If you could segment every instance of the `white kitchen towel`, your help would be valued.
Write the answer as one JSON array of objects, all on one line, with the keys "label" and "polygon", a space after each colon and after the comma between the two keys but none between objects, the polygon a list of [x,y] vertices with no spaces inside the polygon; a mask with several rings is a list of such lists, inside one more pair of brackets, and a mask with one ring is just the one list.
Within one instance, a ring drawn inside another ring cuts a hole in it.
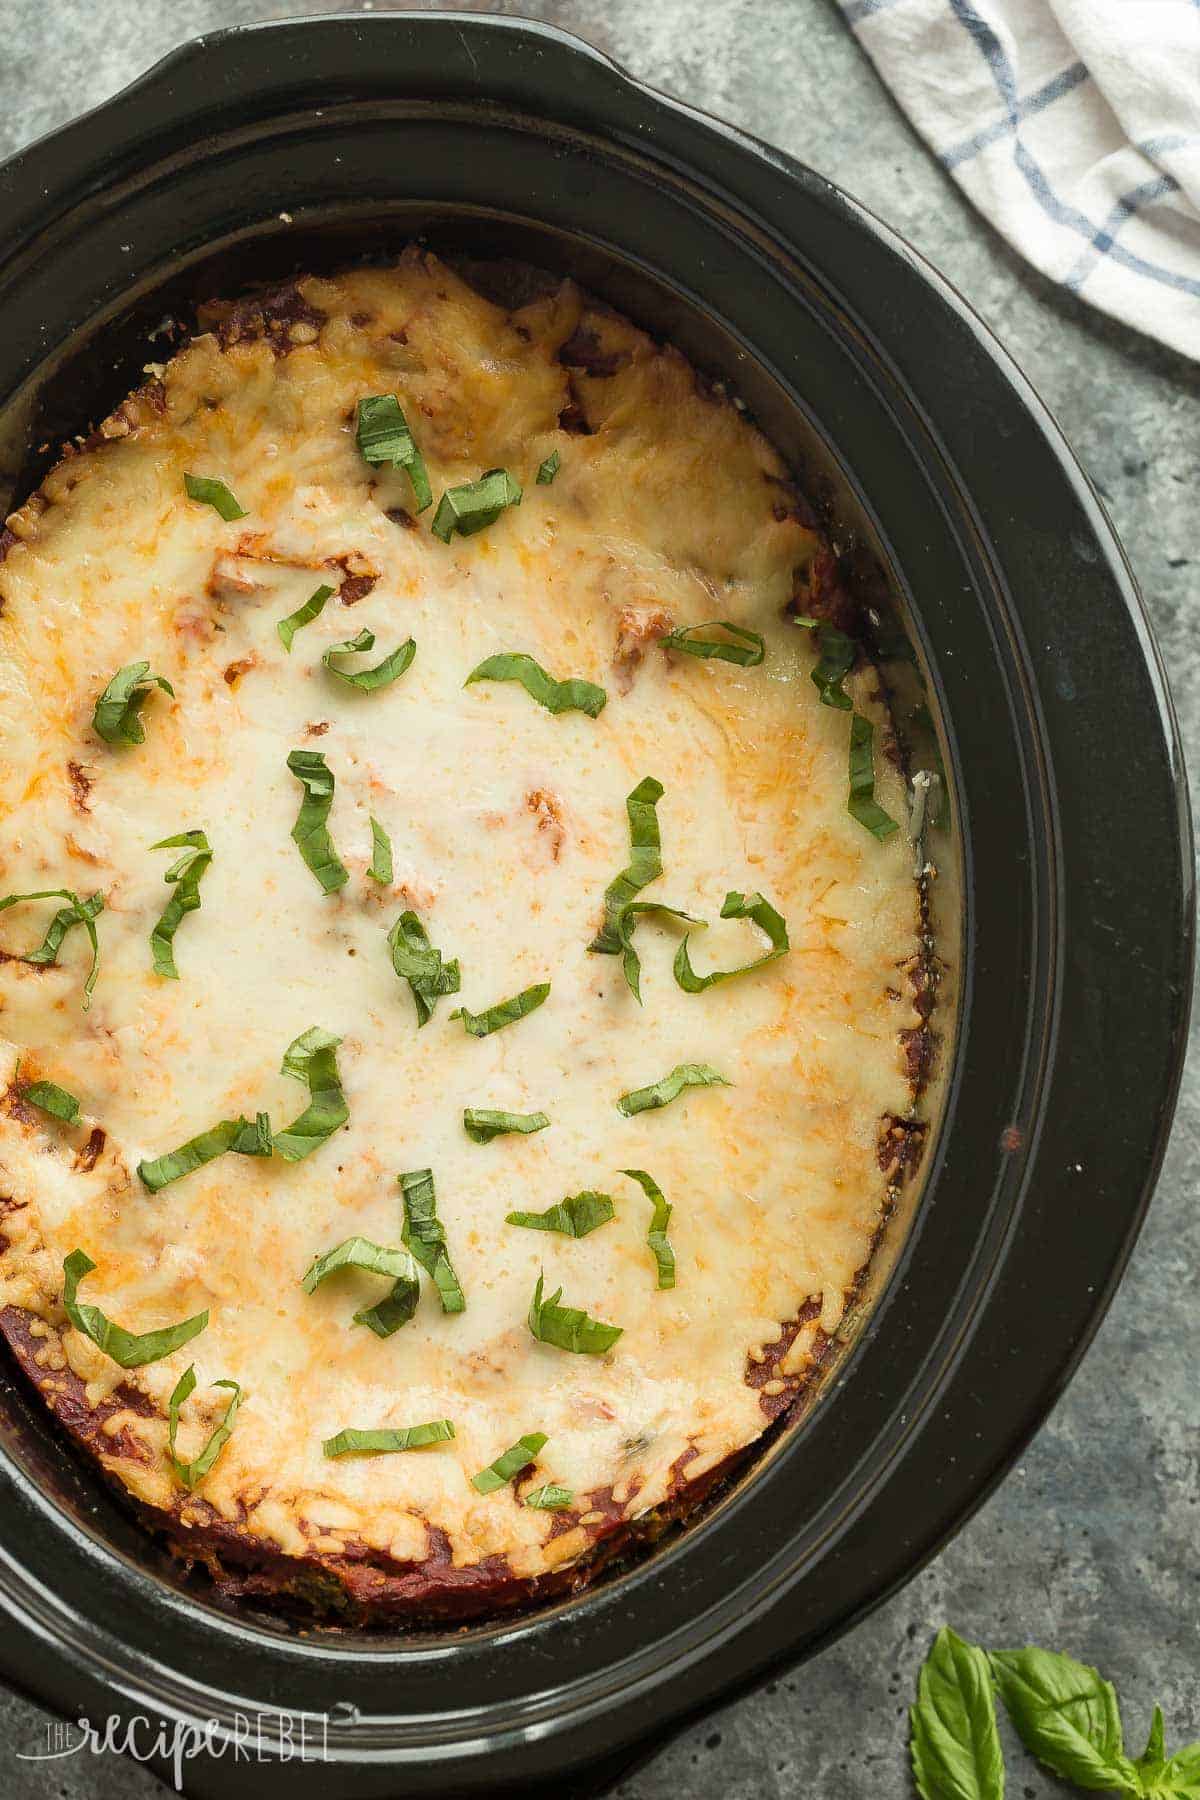
[{"label": "white kitchen towel", "polygon": [[1200,358],[1200,0],[838,0],[849,23],[915,126],[975,204],[1030,262],[1073,293],[1193,358]]}]

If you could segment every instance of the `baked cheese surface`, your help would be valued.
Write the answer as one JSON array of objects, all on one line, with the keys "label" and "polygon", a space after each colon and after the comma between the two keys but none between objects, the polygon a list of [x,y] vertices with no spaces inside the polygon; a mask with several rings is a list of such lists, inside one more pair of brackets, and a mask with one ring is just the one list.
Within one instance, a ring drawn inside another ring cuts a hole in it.
[{"label": "baked cheese surface", "polygon": [[[819,701],[812,638],[787,611],[821,542],[793,507],[782,463],[731,402],[702,388],[687,363],[565,284],[510,313],[433,258],[413,251],[398,266],[299,282],[286,309],[225,308],[15,514],[0,576],[0,895],[61,888],[102,895],[99,979],[85,1011],[86,933],[73,928],[51,967],[25,963],[60,901],[27,901],[0,914],[0,1020],[8,1095],[0,1116],[0,1303],[31,1330],[46,1398],[79,1384],[106,1424],[92,1445],[111,1474],[178,1529],[217,1518],[272,1555],[466,1567],[499,1557],[521,1579],[580,1560],[613,1517],[638,1518],[756,1439],[768,1424],[763,1383],[747,1379],[800,1314],[805,1321],[765,1386],[776,1394],[837,1328],[886,1208],[880,1126],[912,1102],[900,1033],[920,1028],[910,981],[920,927],[902,780],[880,749],[887,726],[870,668],[846,678],[855,709],[874,722],[876,797],[901,827],[881,843],[846,811],[849,713]],[[789,954],[697,994],[672,978],[681,925],[650,913],[637,922],[643,1005],[627,987],[620,957],[589,954],[608,883],[631,859],[626,797],[647,776],[659,780],[663,875],[643,892],[708,922],[688,944],[697,972],[742,965],[769,947],[751,923],[719,918],[726,892],[762,893],[788,922]],[[305,1090],[279,1068],[286,1047],[312,1025],[334,1033],[349,1122],[300,1162],[226,1154],[152,1194],[136,1169],[226,1118],[266,1111],[277,1131],[304,1109]],[[444,1314],[428,1277],[413,1319],[383,1339],[351,1321],[388,1291],[386,1277],[349,1269],[303,1292],[311,1259],[352,1236],[400,1246],[400,1172],[429,1168],[466,1310]],[[357,402],[397,394],[438,495],[500,466],[524,496],[476,535],[439,542],[404,470],[366,463],[355,440]],[[208,1329],[168,1357],[125,1372],[65,1317],[62,1261],[79,1247],[96,1263],[79,1296],[136,1333],[209,1310]],[[326,895],[291,838],[302,795],[287,756],[319,750],[337,782],[327,827],[349,881]],[[171,894],[160,839],[202,828],[213,850],[199,897],[173,939],[178,980],[154,973],[149,936]],[[551,714],[515,682],[463,684],[479,662],[525,651],[556,678],[581,677],[606,690],[603,712]],[[386,936],[407,909],[462,977],[422,1028]],[[94,702],[118,668],[142,660],[172,683],[143,702],[144,743],[113,747],[92,729]],[[547,1291],[623,1331],[604,1355],[577,1354],[534,1340],[525,1317],[540,1271]],[[179,1453],[194,1457],[240,1382],[245,1394],[229,1444],[190,1495],[166,1458],[166,1400],[190,1363],[199,1384],[181,1414]],[[661,649],[663,632],[717,618],[762,634],[766,658],[750,668]],[[321,1444],[344,1428],[378,1429],[451,1419],[454,1440],[407,1454],[326,1457]],[[370,667],[411,636],[412,666],[378,692],[358,692],[330,675],[321,654],[367,626],[378,642],[346,667]],[[616,1217],[580,1240],[505,1223],[586,1190],[611,1195]],[[711,1064],[731,1085],[691,1089],[670,1105],[625,1118],[616,1101],[686,1063]],[[626,1170],[647,1170],[669,1200],[677,1283],[659,1290],[647,1198]],[[551,994],[528,1018],[477,1039],[457,1019],[546,981]],[[547,1113],[548,1129],[478,1145],[463,1129],[464,1108]],[[547,1442],[518,1480],[481,1495],[469,1478],[528,1432]],[[64,1125],[21,1099],[31,1079],[54,1081],[80,1098],[82,1121]],[[224,481],[246,514],[229,521],[185,493],[186,473]],[[286,652],[275,627],[324,583],[336,592]],[[520,1496],[549,1481],[575,1496],[560,1514],[523,1507]],[[392,840],[393,880],[371,878],[372,816]],[[554,451],[561,463],[552,484],[534,478]]]}]

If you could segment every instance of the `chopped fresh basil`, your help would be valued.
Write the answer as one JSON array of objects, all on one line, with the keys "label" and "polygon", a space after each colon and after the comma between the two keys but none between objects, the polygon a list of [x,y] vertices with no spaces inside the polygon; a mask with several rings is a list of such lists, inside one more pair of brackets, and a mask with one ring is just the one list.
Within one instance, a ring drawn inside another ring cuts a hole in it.
[{"label": "chopped fresh basil", "polygon": [[362,692],[374,692],[392,683],[404,673],[413,661],[416,650],[415,641],[410,637],[374,668],[352,672],[336,666],[333,659],[347,655],[371,651],[375,644],[375,635],[369,628],[363,628],[352,639],[332,645],[323,652],[322,661],[329,673],[344,683]]},{"label": "chopped fresh basil", "polygon": [[327,826],[335,789],[334,775],[327,765],[323,753],[301,749],[290,752],[287,759],[288,769],[303,783],[304,795],[299,814],[291,833],[305,862],[326,894],[341,888],[349,879],[349,873],[336,854]]},{"label": "chopped fresh basil", "polygon": [[419,1029],[431,1019],[438,997],[458,992],[460,987],[460,969],[457,958],[445,963],[441,952],[432,947],[422,924],[414,911],[404,911],[389,932],[387,940],[395,972],[399,978],[408,982],[413,996]]},{"label": "chopped fresh basil", "polygon": [[538,1340],[570,1352],[586,1354],[603,1354],[612,1347],[622,1334],[623,1329],[592,1318],[583,1309],[560,1305],[561,1287],[547,1299],[543,1298],[543,1274],[539,1275],[527,1318],[530,1333]]},{"label": "chopped fresh basil", "polygon": [[472,1485],[480,1494],[488,1494],[505,1486],[511,1479],[534,1461],[548,1440],[545,1433],[531,1433],[523,1436],[492,1463],[471,1478]]},{"label": "chopped fresh basil", "polygon": [[309,1294],[328,1276],[346,1267],[353,1267],[392,1278],[394,1285],[387,1295],[373,1306],[361,1309],[353,1315],[353,1322],[364,1324],[379,1338],[387,1338],[413,1317],[419,1297],[419,1275],[415,1261],[406,1249],[377,1245],[359,1235],[344,1241],[328,1252],[315,1258],[302,1279],[303,1291]]},{"label": "chopped fresh basil", "polygon": [[664,792],[662,784],[654,777],[646,777],[626,798],[631,848],[629,865],[609,884],[604,897],[604,922],[588,948],[590,952],[600,954],[622,954],[625,977],[630,988],[640,1000],[640,962],[632,946],[628,912],[638,892],[662,875],[661,840],[656,807]]},{"label": "chopped fresh basil", "polygon": [[653,1208],[651,1220],[647,1235],[647,1242],[656,1260],[658,1274],[657,1285],[660,1290],[672,1288],[676,1285],[676,1268],[674,1251],[666,1235],[673,1209],[652,1177],[645,1170],[625,1169],[621,1172],[635,1181],[642,1187]]},{"label": "chopped fresh basil", "polygon": [[469,686],[481,681],[518,682],[535,701],[551,713],[557,715],[570,711],[581,711],[594,720],[604,708],[608,696],[603,688],[582,678],[555,680],[528,654],[517,652],[495,654],[484,660],[472,671],[464,685]]},{"label": "chopped fresh basil", "polygon": [[831,623],[801,616],[796,622],[815,633],[820,657],[811,672],[811,678],[819,693],[822,703],[843,711],[852,710],[852,701],[844,688],[844,680],[854,666],[859,651],[854,640]]},{"label": "chopped fresh basil", "polygon": [[169,1459],[181,1483],[188,1491],[192,1491],[203,1477],[211,1471],[233,1431],[242,1394],[240,1384],[230,1379],[217,1380],[211,1385],[232,1390],[232,1397],[220,1422],[197,1457],[188,1463],[177,1456],[176,1441],[180,1410],[196,1387],[195,1365],[191,1365],[180,1378],[168,1402],[168,1419]]},{"label": "chopped fresh basil", "polygon": [[290,654],[295,634],[302,627],[316,619],[322,612],[326,603],[335,591],[333,586],[322,584],[300,608],[277,622],[276,630],[286,650]]},{"label": "chopped fresh basil", "polygon": [[253,1123],[243,1117],[223,1121],[170,1152],[152,1160],[139,1162],[137,1172],[145,1187],[152,1192],[156,1192],[228,1152],[252,1156],[270,1157],[272,1149],[269,1118],[266,1113],[258,1113]]},{"label": "chopped fresh basil", "polygon": [[746,896],[736,891],[729,891],[719,913],[722,919],[750,919],[768,938],[772,947],[768,952],[746,964],[730,970],[717,970],[704,975],[697,975],[690,964],[687,936],[680,945],[674,962],[674,976],[679,986],[689,993],[696,993],[766,965],[787,953],[790,948],[786,924],[782,917],[761,894],[756,893]]},{"label": "chopped fresh basil", "polygon": [[536,479],[538,485],[548,485],[552,483],[559,470],[561,461],[559,450],[555,449],[539,464]]},{"label": "chopped fresh basil", "polygon": [[456,530],[462,536],[471,535],[494,523],[505,509],[521,504],[522,489],[502,468],[488,471],[477,481],[452,487],[444,492],[432,523],[432,532],[447,545]]},{"label": "chopped fresh basil", "polygon": [[372,855],[369,872],[373,879],[384,885],[390,885],[394,877],[394,869],[392,845],[387,832],[372,815],[370,821],[372,836]]},{"label": "chopped fresh basil", "polygon": [[239,503],[226,483],[218,478],[202,477],[185,474],[184,479],[185,490],[188,498],[212,506],[227,523],[247,516],[247,512]]},{"label": "chopped fresh basil", "polygon": [[322,1443],[324,1457],[334,1458],[353,1453],[381,1453],[409,1451],[453,1440],[456,1430],[450,1419],[442,1419],[404,1428],[365,1430],[346,1428]]},{"label": "chopped fresh basil", "polygon": [[847,803],[847,811],[878,840],[883,841],[898,829],[897,824],[874,799],[873,725],[867,718],[855,711],[851,721],[849,760],[849,793]]},{"label": "chopped fresh basil", "polygon": [[212,859],[211,847],[203,830],[192,830],[162,839],[150,848],[182,848],[185,853],[168,868],[163,878],[166,883],[175,885],[175,891],[150,935],[154,969],[156,974],[178,980],[178,971],[174,960],[173,941],[177,929],[184,915],[201,907],[199,884]]},{"label": "chopped fresh basil", "polygon": [[537,984],[487,1009],[482,1014],[473,1014],[465,1008],[458,1008],[450,1014],[451,1018],[461,1019],[465,1030],[475,1038],[485,1037],[527,1016],[541,1006],[551,991],[551,983]]},{"label": "chopped fresh basil", "polygon": [[79,1248],[63,1259],[64,1281],[63,1304],[71,1323],[121,1367],[127,1369],[140,1367],[164,1358],[205,1330],[209,1321],[208,1309],[177,1324],[142,1334],[134,1334],[109,1320],[98,1307],[77,1301],[78,1284],[98,1266]]},{"label": "chopped fresh basil", "polygon": [[55,1083],[47,1081],[38,1081],[30,1084],[21,1091],[21,1098],[45,1112],[65,1123],[72,1124],[79,1120],[80,1104],[77,1098]]},{"label": "chopped fresh basil", "polygon": [[585,1190],[578,1195],[570,1196],[540,1213],[516,1211],[506,1214],[506,1223],[535,1230],[556,1232],[580,1239],[615,1217],[613,1203],[609,1195]]},{"label": "chopped fresh basil", "polygon": [[502,1135],[513,1133],[525,1135],[536,1133],[548,1127],[551,1121],[545,1113],[520,1114],[503,1111],[467,1108],[463,1115],[463,1123],[468,1136],[476,1143],[485,1144]]},{"label": "chopped fresh basil", "polygon": [[402,1173],[398,1178],[402,1192],[404,1215],[402,1241],[432,1278],[438,1291],[443,1312],[456,1313],[465,1310],[466,1300],[447,1253],[445,1230],[437,1215],[435,1188],[431,1169]]},{"label": "chopped fresh basil", "polygon": [[406,469],[411,482],[417,513],[425,510],[432,502],[432,492],[424,459],[418,449],[396,394],[384,394],[360,398],[357,409],[356,440],[358,448],[365,461],[376,466],[385,464]]},{"label": "chopped fresh basil", "polygon": [[621,939],[623,972],[630,990],[641,1005],[640,978],[641,961],[631,940],[640,917],[654,915],[692,925],[700,929],[707,929],[706,922],[664,902],[635,900],[628,903],[617,916],[616,927]]},{"label": "chopped fresh basil", "polygon": [[144,742],[145,732],[140,716],[141,707],[155,685],[174,699],[175,689],[165,677],[150,674],[150,662],[143,660],[123,667],[111,679],[95,704],[92,724],[97,734],[109,744],[134,746]]},{"label": "chopped fresh basil", "polygon": [[274,1147],[288,1162],[300,1161],[326,1141],[349,1119],[349,1111],[338,1073],[336,1054],[341,1038],[315,1025],[302,1033],[288,1046],[280,1071],[306,1084],[310,1094],[310,1103],[291,1124],[274,1136]]},{"label": "chopped fresh basil", "polygon": [[89,973],[84,985],[82,1008],[88,1011],[98,974],[99,956],[99,942],[94,920],[104,909],[104,897],[97,892],[84,901],[71,890],[59,890],[43,890],[22,894],[11,894],[0,899],[0,913],[23,901],[51,898],[63,898],[69,904],[56,912],[49,925],[41,944],[19,960],[34,966],[55,965],[63,942],[74,925],[83,925],[90,941],[92,956]]},{"label": "chopped fresh basil", "polygon": [[569,1508],[574,1504],[574,1493],[569,1489],[558,1484],[545,1483],[524,1495],[521,1502],[524,1507],[535,1510],[559,1511]]},{"label": "chopped fresh basil", "polygon": [[653,1085],[625,1093],[617,1101],[618,1110],[626,1117],[631,1117],[641,1112],[664,1107],[676,1099],[688,1088],[732,1084],[716,1070],[705,1064],[680,1064]]},{"label": "chopped fresh basil", "polygon": [[[658,640],[660,646],[701,659],[713,658],[743,667],[756,667],[764,661],[765,641],[761,634],[725,620],[717,620],[674,630]],[[698,635],[719,630],[726,632],[733,641]]]}]

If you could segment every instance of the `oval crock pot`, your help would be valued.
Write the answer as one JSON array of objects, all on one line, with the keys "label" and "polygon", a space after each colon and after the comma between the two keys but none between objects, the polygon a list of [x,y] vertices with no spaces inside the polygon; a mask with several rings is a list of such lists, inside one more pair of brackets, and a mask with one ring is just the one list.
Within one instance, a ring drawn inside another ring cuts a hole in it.
[{"label": "oval crock pot", "polygon": [[1192,949],[1191,851],[1184,780],[1166,685],[1130,573],[1099,504],[1039,399],[958,296],[897,237],[811,170],[634,82],[603,57],[556,30],[506,19],[424,13],[318,19],[225,32],[185,47],[105,107],[24,152],[0,171],[0,500],[36,482],[57,438],[99,416],[135,383],[163,315],[256,279],[385,250],[414,233],[567,269],[734,385],[784,451],[832,487],[890,567],[922,657],[952,779],[961,900],[957,1038],[946,1057],[944,1107],[917,1214],[875,1310],[823,1401],[694,1524],[573,1600],[456,1633],[356,1636],[221,1609],[175,1574],[164,1554],[72,1453],[7,1363],[0,1371],[0,1668],[9,1681],[70,1716],[216,1721],[217,1739],[263,1712],[266,1751],[278,1751],[272,1709],[311,1715],[326,1763],[194,1758],[183,1769],[193,1795],[445,1795],[593,1791],[699,1710],[822,1645],[915,1572],[990,1490],[1058,1395],[1099,1321],[1132,1246],[1164,1148],[1184,1044]]}]

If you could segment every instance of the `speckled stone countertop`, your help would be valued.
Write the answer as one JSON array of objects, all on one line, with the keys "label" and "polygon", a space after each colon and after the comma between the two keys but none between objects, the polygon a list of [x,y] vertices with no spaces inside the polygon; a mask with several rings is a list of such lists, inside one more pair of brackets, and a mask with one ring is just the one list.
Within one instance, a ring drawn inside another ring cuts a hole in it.
[{"label": "speckled stone countertop", "polygon": [[[910,1794],[904,1713],[927,1642],[942,1622],[995,1647],[1034,1640],[1097,1664],[1119,1686],[1129,1738],[1140,1750],[1154,1701],[1162,1701],[1172,1744],[1200,1737],[1200,1336],[1194,1325],[1200,1226],[1191,1165],[1200,1148],[1200,1059],[1193,1055],[1158,1195],[1125,1283],[1074,1384],[1019,1465],[956,1540],[905,1590],[816,1661],[722,1711],[666,1746],[618,1790],[619,1800],[756,1800],[898,1800]],[[905,235],[965,293],[1053,408],[1113,516],[1142,586],[1172,681],[1190,765],[1200,768],[1200,369],[1096,314],[1028,269],[971,210],[905,123],[828,0],[491,0],[493,10],[543,18],[576,30],[645,79],[781,145],[842,185]],[[185,37],[230,23],[332,10],[328,3],[274,7],[257,0],[5,0],[5,53],[0,65],[0,156],[111,95]],[[46,1749],[46,1715],[24,1700],[0,1692],[0,1789],[12,1800],[146,1800],[163,1792],[150,1772],[113,1757],[26,1761]],[[1063,1791],[1009,1741],[1009,1793],[1016,1800],[1047,1800]]]}]

